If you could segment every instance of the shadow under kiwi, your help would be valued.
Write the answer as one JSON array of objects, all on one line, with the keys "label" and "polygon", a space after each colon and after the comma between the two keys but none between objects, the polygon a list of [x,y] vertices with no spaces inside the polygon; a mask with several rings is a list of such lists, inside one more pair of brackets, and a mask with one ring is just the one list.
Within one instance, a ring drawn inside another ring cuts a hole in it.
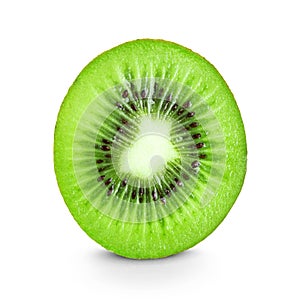
[{"label": "shadow under kiwi", "polygon": [[138,260],[122,257],[103,249],[99,249],[88,254],[87,260],[93,272],[97,277],[123,285],[142,288],[149,287],[149,282],[155,283],[156,287],[162,285],[178,283],[182,282],[182,280],[187,281],[190,279],[195,280],[195,276],[201,280],[201,277],[205,276],[209,262],[212,258],[202,250],[196,248],[192,248],[178,254],[158,259]]}]

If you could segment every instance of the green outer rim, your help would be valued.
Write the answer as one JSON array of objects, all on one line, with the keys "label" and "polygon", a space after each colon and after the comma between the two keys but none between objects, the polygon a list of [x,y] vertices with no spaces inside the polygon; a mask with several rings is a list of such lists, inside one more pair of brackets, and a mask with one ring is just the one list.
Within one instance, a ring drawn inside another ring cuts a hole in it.
[{"label": "green outer rim", "polygon": [[[247,155],[246,138],[243,124],[240,113],[233,96],[226,83],[216,69],[209,62],[199,55],[186,48],[174,43],[161,40],[144,39],[125,43],[101,54],[97,57],[84,68],[70,88],[60,108],[55,129],[54,146],[54,161],[55,171],[59,187],[66,204],[74,218],[83,230],[93,239],[107,249],[119,255],[131,258],[141,259],[165,257],[185,250],[195,245],[208,236],[222,221],[228,213],[235,201],[242,187],[246,171]],[[189,199],[184,207],[179,209],[176,213],[158,221],[143,224],[137,223],[125,223],[107,217],[93,207],[83,195],[77,183],[72,162],[72,148],[74,133],[78,122],[87,105],[98,95],[107,89],[125,80],[138,78],[141,73],[143,77],[154,77],[161,74],[152,74],[149,70],[149,64],[154,71],[157,66],[167,66],[161,75],[189,86],[197,93],[206,98],[208,103],[218,119],[223,129],[227,153],[227,159],[225,171],[220,187],[213,200],[206,207],[195,206],[195,200]],[[128,74],[129,78],[121,74]],[[148,73],[144,75],[143,70]]]}]

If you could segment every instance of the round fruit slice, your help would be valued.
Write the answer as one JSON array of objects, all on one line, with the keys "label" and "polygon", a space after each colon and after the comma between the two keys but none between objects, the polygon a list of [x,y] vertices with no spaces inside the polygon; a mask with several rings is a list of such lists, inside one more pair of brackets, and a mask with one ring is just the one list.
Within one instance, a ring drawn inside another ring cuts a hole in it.
[{"label": "round fruit slice", "polygon": [[177,44],[159,40],[139,40],[123,44],[100,55],[84,68],[69,90],[60,109],[56,125],[54,150],[55,170],[59,187],[70,212],[81,227],[89,236],[107,249],[125,257],[141,259],[165,257],[190,248],[208,236],[221,222],[229,211],[241,190],[246,170],[246,140],[241,116],[232,94],[222,77],[212,65],[199,55]]}]

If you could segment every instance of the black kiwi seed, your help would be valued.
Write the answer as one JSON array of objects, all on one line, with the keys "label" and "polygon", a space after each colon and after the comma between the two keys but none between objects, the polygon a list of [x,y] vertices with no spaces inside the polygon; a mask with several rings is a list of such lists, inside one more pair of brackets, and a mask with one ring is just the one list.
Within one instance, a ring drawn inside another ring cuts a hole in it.
[{"label": "black kiwi seed", "polygon": [[197,149],[203,148],[204,144],[205,143],[197,143],[196,146]]},{"label": "black kiwi seed", "polygon": [[183,175],[182,173],[182,177],[186,180],[189,180],[189,176],[188,175],[184,173]]},{"label": "black kiwi seed", "polygon": [[196,168],[200,166],[200,163],[197,161],[193,161],[191,165],[193,167],[191,168]]},{"label": "black kiwi seed", "polygon": [[170,184],[170,186],[171,190],[175,192],[176,190],[176,188],[174,184]]},{"label": "black kiwi seed", "polygon": [[130,106],[132,110],[137,111],[137,110],[136,106],[132,103]]},{"label": "black kiwi seed", "polygon": [[126,119],[122,119],[121,121],[124,125],[128,125],[128,121]]},{"label": "black kiwi seed", "polygon": [[172,111],[176,111],[178,107],[178,104],[175,103],[172,107]]},{"label": "black kiwi seed", "polygon": [[128,90],[124,90],[122,94],[123,99],[124,98],[127,98],[128,96]]},{"label": "black kiwi seed", "polygon": [[200,154],[199,157],[201,159],[205,159],[206,158],[206,154]]},{"label": "black kiwi seed", "polygon": [[105,176],[106,175],[101,175],[101,176],[97,178],[98,183],[99,182],[104,180]]},{"label": "black kiwi seed", "polygon": [[190,125],[190,127],[194,128],[198,127],[199,124],[196,122],[192,122]]},{"label": "black kiwi seed", "polygon": [[172,94],[170,94],[166,97],[166,101],[169,102],[172,100]]},{"label": "black kiwi seed", "polygon": [[152,191],[152,197],[155,202],[157,199],[157,193],[154,191]]},{"label": "black kiwi seed", "polygon": [[123,105],[118,102],[114,105],[116,105],[116,107],[122,110],[124,109]]},{"label": "black kiwi seed", "polygon": [[195,114],[195,112],[189,112],[187,115],[188,118],[193,117]]},{"label": "black kiwi seed", "polygon": [[192,106],[192,105],[191,101],[187,101],[182,105],[184,108],[188,108]]},{"label": "black kiwi seed", "polygon": [[102,142],[106,144],[111,144],[111,142],[106,139],[102,139]]},{"label": "black kiwi seed", "polygon": [[117,131],[123,134],[124,133],[124,129],[120,127],[117,127]]},{"label": "black kiwi seed", "polygon": [[105,157],[107,158],[111,158],[111,154],[106,154]]},{"label": "black kiwi seed", "polygon": [[201,137],[201,134],[199,133],[195,134],[193,134],[192,137],[193,139],[197,139]]},{"label": "black kiwi seed", "polygon": [[134,199],[135,199],[136,195],[136,191],[134,189],[132,192],[131,198]]},{"label": "black kiwi seed", "polygon": [[139,195],[142,196],[143,196],[144,192],[144,188],[140,187],[139,190]]},{"label": "black kiwi seed", "polygon": [[98,172],[100,173],[104,171],[105,169],[105,167],[101,167],[103,168],[98,168]]},{"label": "black kiwi seed", "polygon": [[147,91],[143,90],[142,89],[141,94],[142,99],[145,99],[146,97],[146,92]]},{"label": "black kiwi seed", "polygon": [[180,108],[177,113],[178,116],[182,115],[182,113],[186,110],[184,108]]},{"label": "black kiwi seed", "polygon": [[143,198],[139,198],[139,203],[142,203],[143,202]]},{"label": "black kiwi seed", "polygon": [[105,185],[107,186],[108,185],[112,182],[112,178],[109,178],[109,179],[105,181]]},{"label": "black kiwi seed", "polygon": [[111,185],[108,190],[107,192],[107,196],[109,196],[113,193],[114,187],[114,185]]},{"label": "black kiwi seed", "polygon": [[128,181],[127,181],[126,177],[121,183],[121,186],[124,187],[126,186]]},{"label": "black kiwi seed", "polygon": [[171,195],[171,191],[168,189],[167,190],[166,188],[165,193],[169,198]]},{"label": "black kiwi seed", "polygon": [[96,162],[98,164],[102,163],[104,161],[101,159],[97,159]]},{"label": "black kiwi seed", "polygon": [[104,151],[110,151],[110,147],[106,145],[102,145],[100,149]]},{"label": "black kiwi seed", "polygon": [[165,206],[166,202],[166,198],[162,196],[161,196],[160,200]]},{"label": "black kiwi seed", "polygon": [[179,187],[183,186],[182,180],[181,182],[178,178],[175,178],[174,180],[178,186],[181,186]]}]

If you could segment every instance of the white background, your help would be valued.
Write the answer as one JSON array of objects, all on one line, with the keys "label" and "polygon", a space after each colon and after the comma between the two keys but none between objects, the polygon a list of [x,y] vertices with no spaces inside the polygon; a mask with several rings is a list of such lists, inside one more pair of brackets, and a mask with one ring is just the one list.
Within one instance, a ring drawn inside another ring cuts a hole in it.
[{"label": "white background", "polygon": [[[0,262],[0,299],[183,299],[300,299],[300,245],[299,149],[300,131],[299,121],[300,79],[299,39],[300,25],[298,1],[155,1],[29,1],[2,1],[0,5],[0,75],[1,185],[0,229],[1,233]],[[226,80],[235,95],[244,119],[248,142],[248,170],[245,184],[238,200],[221,226],[204,241],[189,251],[169,258],[152,261],[137,261],[121,258],[109,253],[94,242],[79,228],[69,213],[57,188],[52,161],[53,134],[57,113],[68,88],[82,68],[93,58],[101,52],[126,41],[145,37],[166,39],[179,43],[200,53],[215,65]]]}]

